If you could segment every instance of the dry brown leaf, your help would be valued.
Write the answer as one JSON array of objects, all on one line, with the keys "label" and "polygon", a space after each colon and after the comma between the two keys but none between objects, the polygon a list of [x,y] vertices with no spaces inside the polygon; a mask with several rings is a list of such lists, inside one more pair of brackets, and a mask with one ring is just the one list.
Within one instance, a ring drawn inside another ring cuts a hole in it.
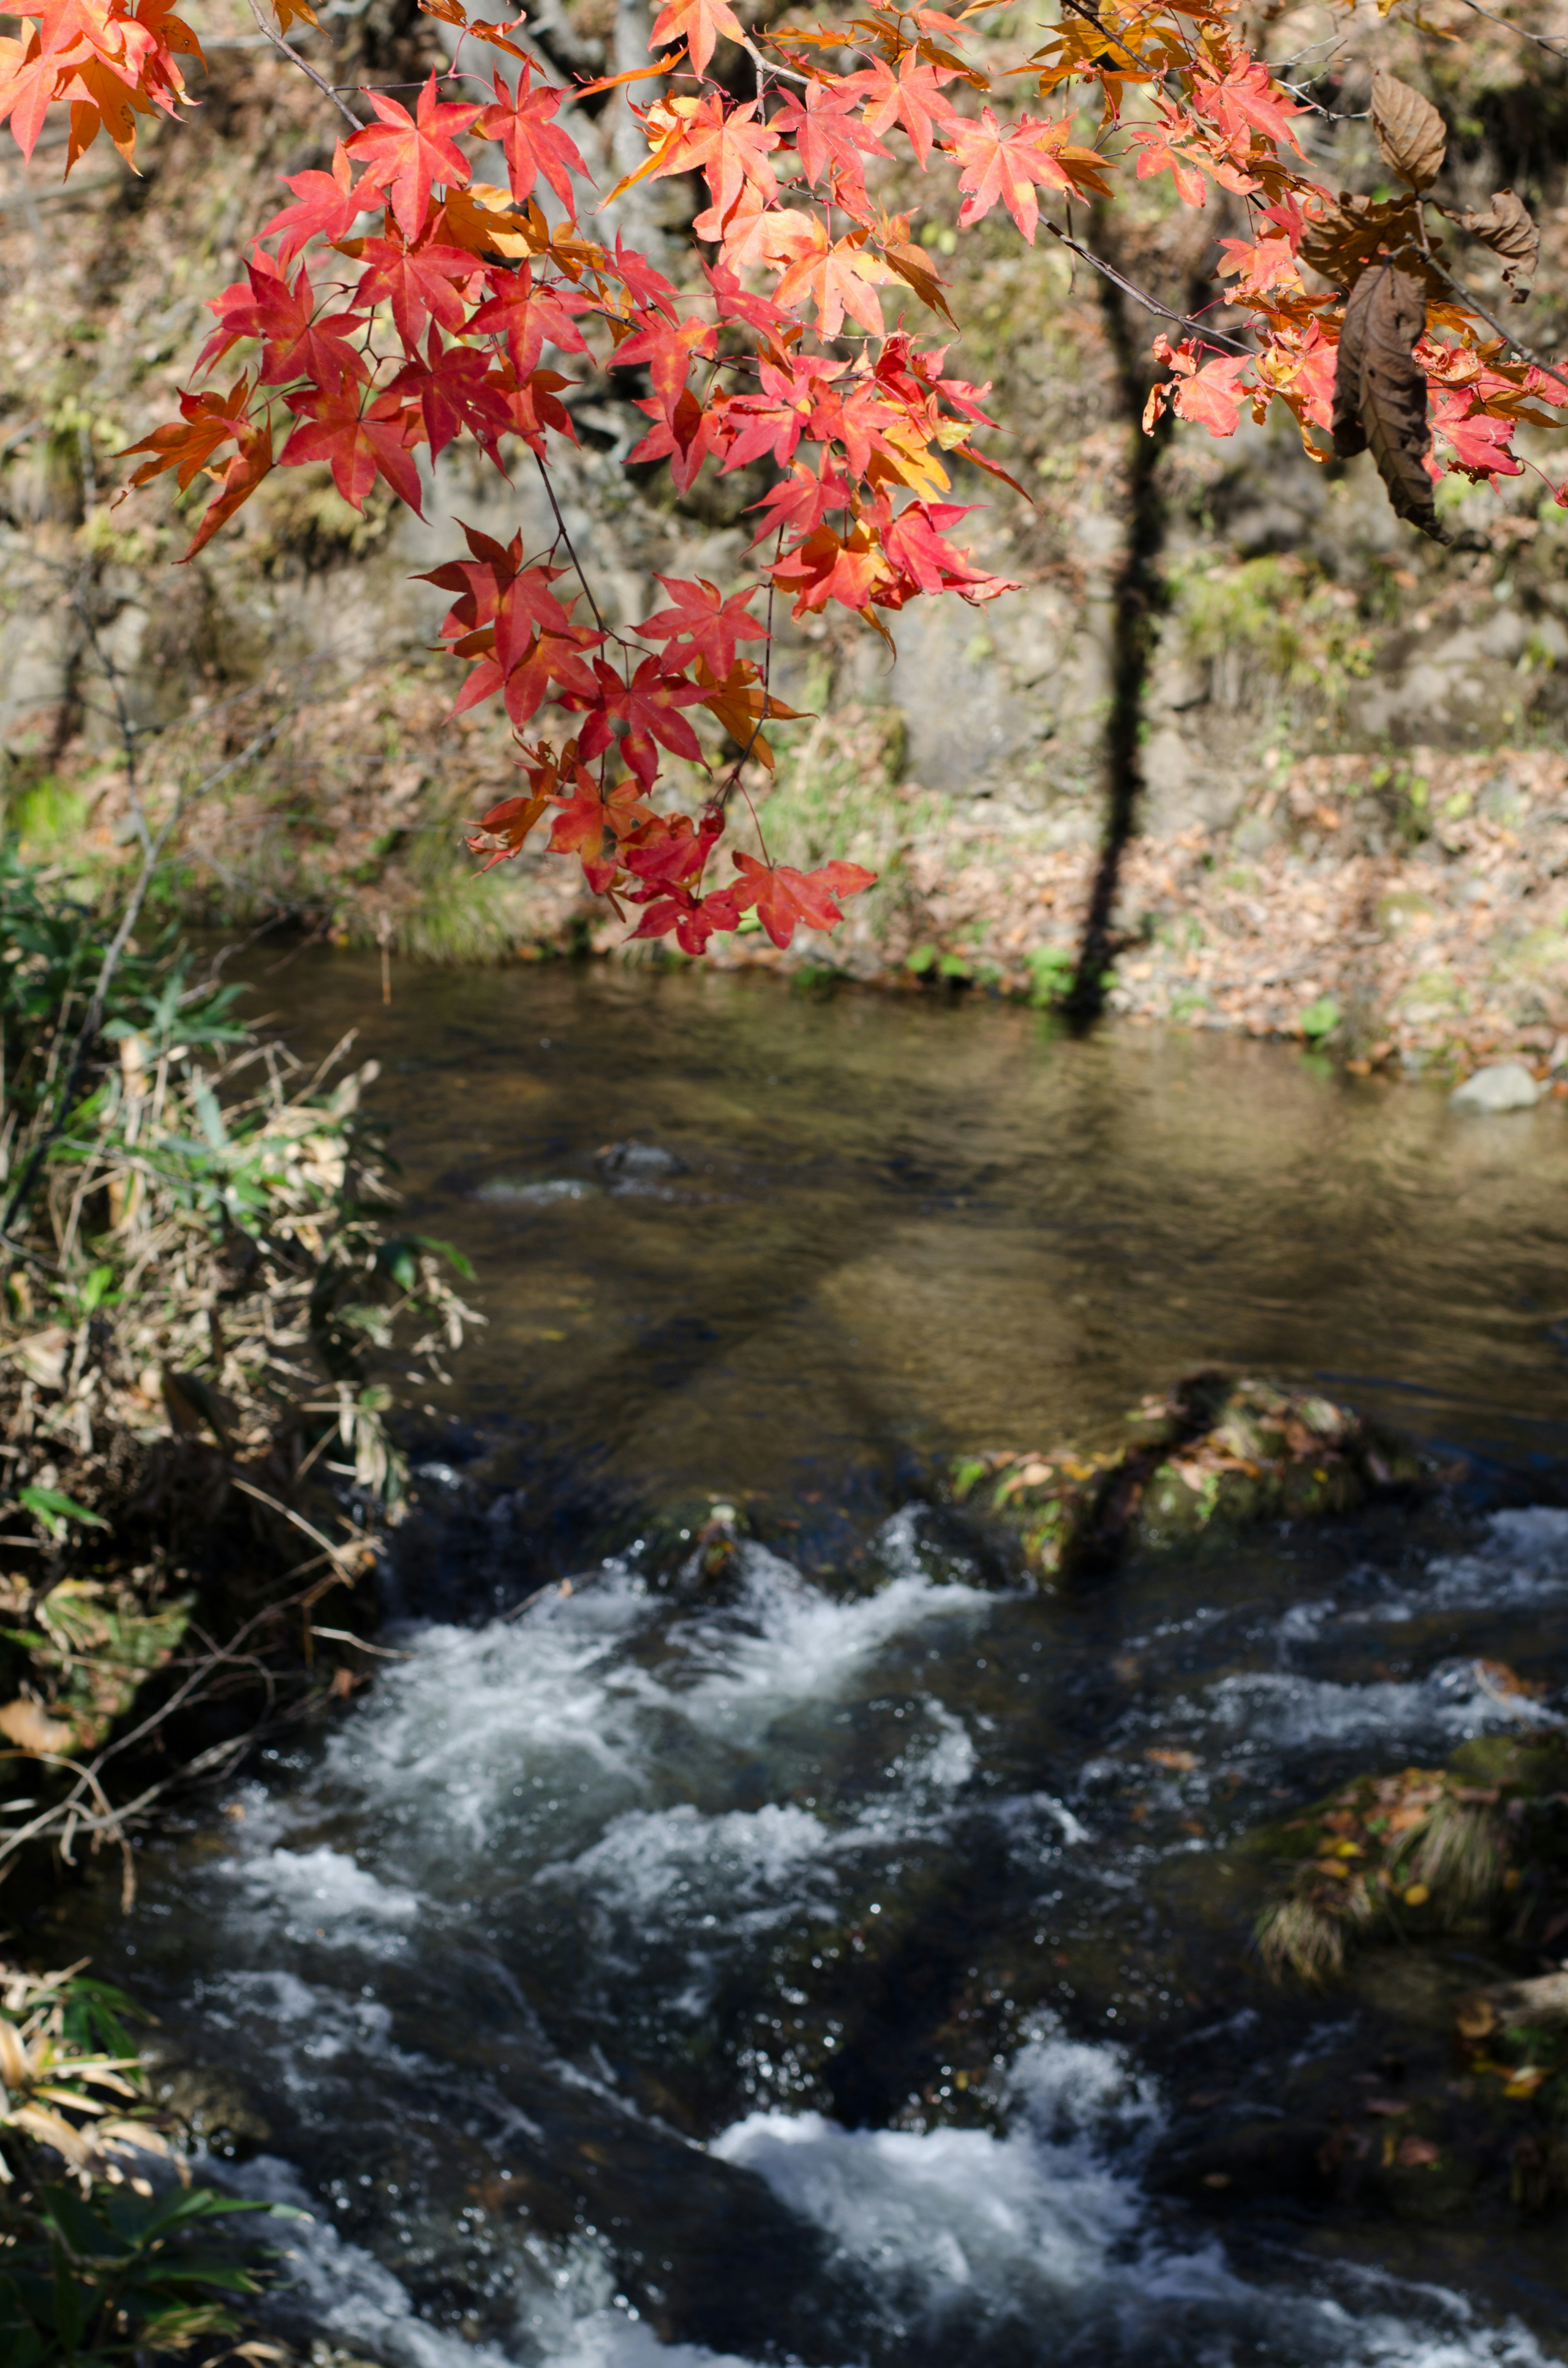
[{"label": "dry brown leaf", "polygon": [[1538,263],[1540,251],[1540,232],[1522,199],[1510,188],[1494,192],[1484,211],[1457,216],[1461,226],[1504,259],[1503,280],[1512,290],[1514,302],[1526,302]]},{"label": "dry brown leaf", "polygon": [[1419,245],[1414,201],[1408,198],[1381,201],[1345,191],[1305,225],[1298,250],[1301,260],[1325,278],[1348,288],[1382,246],[1392,249]]},{"label": "dry brown leaf", "polygon": [[0,1735],[27,1752],[58,1755],[67,1750],[74,1740],[74,1729],[69,1724],[51,1719],[45,1710],[37,1702],[20,1696],[0,1706]]},{"label": "dry brown leaf", "polygon": [[24,2089],[31,2079],[31,2067],[27,2050],[16,2027],[7,2020],[0,2017],[0,2084],[9,2090]]},{"label": "dry brown leaf", "polygon": [[1416,190],[1426,189],[1437,176],[1446,154],[1447,130],[1441,116],[1428,99],[1398,78],[1379,71],[1373,78],[1371,113],[1374,134],[1383,161]]},{"label": "dry brown leaf", "polygon": [[1426,297],[1418,282],[1408,273],[1388,262],[1364,269],[1347,301],[1338,350],[1333,415],[1335,451],[1345,459],[1369,448],[1396,514],[1438,542],[1451,540],[1437,520],[1431,481],[1423,463],[1429,445],[1426,380],[1414,359],[1413,347],[1426,328]]}]

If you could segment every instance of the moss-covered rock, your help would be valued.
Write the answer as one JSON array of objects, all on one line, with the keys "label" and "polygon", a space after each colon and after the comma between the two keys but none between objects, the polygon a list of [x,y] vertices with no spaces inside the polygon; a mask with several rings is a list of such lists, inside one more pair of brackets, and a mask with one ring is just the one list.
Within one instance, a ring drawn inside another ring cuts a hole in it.
[{"label": "moss-covered rock", "polygon": [[[1249,1848],[1278,1863],[1279,1892],[1258,1918],[1255,1938],[1263,1963],[1277,1977],[1290,1971],[1312,1983],[1339,1973],[1354,1938],[1418,1938],[1472,1919],[1488,1932],[1500,1923],[1515,1944],[1556,1931],[1568,1862],[1568,1735],[1481,1736],[1464,1745],[1446,1768],[1361,1777],[1297,1816],[1253,1836]],[[1476,2009],[1476,2037],[1497,2027],[1503,2009]],[[1489,1674],[1500,1691],[1518,1683],[1500,1667]],[[1564,1985],[1563,2061],[1568,2066],[1568,1985]]]},{"label": "moss-covered rock", "polygon": [[1378,1493],[1414,1488],[1428,1475],[1411,1443],[1326,1397],[1267,1382],[1205,1373],[1181,1383],[1166,1398],[1147,1400],[1131,1417],[1132,1440],[1101,1447],[1059,1446],[1044,1452],[983,1453],[955,1459],[946,1476],[949,1500],[1015,1533],[1029,1566],[1046,1579],[1108,1566],[1131,1546],[1180,1549],[1265,1520],[1308,1518],[1350,1510]]}]

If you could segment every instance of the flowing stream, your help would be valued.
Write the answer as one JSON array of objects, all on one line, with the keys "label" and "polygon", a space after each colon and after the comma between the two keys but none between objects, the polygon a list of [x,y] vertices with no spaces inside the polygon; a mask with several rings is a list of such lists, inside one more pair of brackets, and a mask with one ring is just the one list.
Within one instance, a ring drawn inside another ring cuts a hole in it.
[{"label": "flowing stream", "polygon": [[[767,981],[568,970],[397,974],[390,1009],[370,962],[309,953],[260,986],[307,1053],[358,1025],[419,1227],[469,1250],[488,1326],[443,1383],[414,1382],[421,1506],[392,1556],[374,1684],[143,1850],[138,1907],[74,1903],[71,1928],[160,2014],[168,2062],[201,2094],[224,2178],[301,2203],[281,2320],[390,2368],[1527,2368],[1564,2356],[1568,2299],[1552,2219],[1403,2185],[1373,2146],[1361,2182],[1325,2168],[1324,2141],[1422,2086],[1447,2095],[1449,2001],[1487,1974],[1473,1935],[1364,1953],[1332,1990],[1276,1990],[1246,1951],[1268,1872],[1244,1837],[1360,1770],[1438,1763],[1463,1737],[1557,1716],[1568,1643],[1565,1113],[1463,1121],[1433,1092],[1343,1080],[1285,1049],[1123,1030],[1077,1043],[1013,1008],[794,996]],[[1470,1458],[1446,1496],[1045,1594],[927,1499],[928,1458],[971,1447],[1050,1445],[1208,1363],[1314,1382]],[[695,1532],[718,1499],[752,1532],[718,1579],[702,1576]],[[1511,1694],[1487,1673],[1499,1660],[1540,1691]]]}]

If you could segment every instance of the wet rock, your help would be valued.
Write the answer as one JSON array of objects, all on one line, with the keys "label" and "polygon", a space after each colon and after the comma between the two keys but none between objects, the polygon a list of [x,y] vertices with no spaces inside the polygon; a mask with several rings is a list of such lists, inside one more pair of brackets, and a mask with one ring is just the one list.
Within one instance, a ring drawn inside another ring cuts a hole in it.
[{"label": "wet rock", "polygon": [[478,1187],[474,1197],[483,1202],[542,1208],[587,1200],[595,1196],[598,1188],[589,1180],[578,1178],[530,1179],[502,1177],[492,1178]]},{"label": "wet rock", "polygon": [[1451,1109],[1479,1114],[1496,1114],[1534,1107],[1541,1091],[1530,1070],[1521,1062],[1510,1061],[1480,1068],[1449,1096]]},{"label": "wet rock", "polygon": [[1188,1379],[1164,1399],[1150,1398],[1131,1417],[1133,1442],[1097,1450],[1070,1445],[1020,1454],[979,1455],[957,1460],[949,1471],[950,1500],[1008,1527],[1021,1543],[1027,1562],[1044,1577],[1108,1569],[1130,1548],[1187,1548],[1264,1520],[1309,1518],[1352,1509],[1375,1494],[1414,1488],[1426,1474],[1411,1443],[1327,1398],[1270,1383],[1205,1373]]},{"label": "wet rock", "polygon": [[686,1163],[666,1147],[631,1138],[600,1147],[594,1155],[595,1166],[601,1178],[611,1187],[656,1183],[689,1172]]},{"label": "wet rock", "polygon": [[204,2066],[177,2062],[153,2077],[153,2086],[158,2103],[181,2119],[209,2153],[227,2160],[244,2161],[265,2147],[272,2136],[271,2127],[246,2089],[233,2075]]}]

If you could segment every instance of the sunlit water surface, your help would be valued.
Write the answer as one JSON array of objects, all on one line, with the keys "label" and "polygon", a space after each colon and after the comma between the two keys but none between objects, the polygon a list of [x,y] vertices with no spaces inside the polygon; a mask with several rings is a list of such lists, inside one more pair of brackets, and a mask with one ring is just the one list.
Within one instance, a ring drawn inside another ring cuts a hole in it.
[{"label": "sunlit water surface", "polygon": [[[159,2009],[168,2046],[236,2087],[237,2184],[308,2204],[283,2310],[393,2368],[680,2368],[797,2360],[825,2368],[1526,2367],[1561,2356],[1568,2309],[1552,2236],[1494,2214],[1426,2226],[1337,2205],[1286,2158],[1364,2099],[1368,2066],[1443,2048],[1444,1999],[1483,1976],[1457,1944],[1400,1953],[1315,1999],[1271,1991],[1245,1953],[1264,1876],[1237,1838],[1360,1770],[1439,1760],[1468,1735],[1556,1716],[1568,1631],[1563,1113],[1462,1122],[1431,1092],[1346,1083],[1278,1049],[1127,1031],[1077,1044],[1006,1008],[795,997],[766,982],[559,971],[398,974],[388,1010],[372,964],[309,953],[263,985],[306,1053],[358,1025],[419,1226],[470,1251],[488,1326],[445,1385],[415,1383],[422,1508],[388,1584],[400,1650],[354,1705],[146,1850],[137,1909],[99,1908],[98,1955]],[[1314,1380],[1480,1460],[1449,1498],[1047,1596],[1025,1588],[925,1501],[923,1459],[960,1447],[1046,1444],[1207,1363]],[[743,1506],[756,1533],[721,1584],[703,1583],[677,1535],[715,1496]],[[681,1171],[619,1178],[594,1153],[633,1135],[677,1154]],[[1264,2171],[1208,2185],[1181,2167],[1234,2141]],[[1479,1664],[1492,1657],[1544,1689],[1501,1696]]]}]

